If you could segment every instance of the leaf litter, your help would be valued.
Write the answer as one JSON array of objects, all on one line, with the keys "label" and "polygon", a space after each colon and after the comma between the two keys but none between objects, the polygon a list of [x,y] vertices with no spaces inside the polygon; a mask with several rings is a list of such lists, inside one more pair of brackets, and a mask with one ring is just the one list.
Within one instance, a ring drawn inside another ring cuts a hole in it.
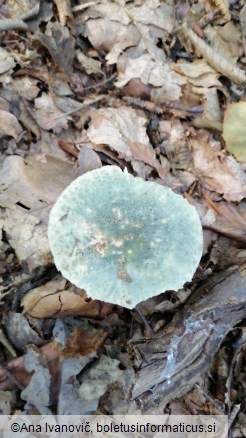
[{"label": "leaf litter", "polygon": [[[0,127],[1,157],[0,183],[1,229],[0,263],[1,271],[0,298],[3,313],[2,324],[9,342],[16,350],[17,357],[12,359],[3,337],[3,365],[1,369],[0,402],[4,412],[15,412],[16,395],[22,411],[31,412],[34,406],[39,413],[49,413],[51,404],[60,413],[88,412],[99,408],[102,413],[156,413],[169,404],[170,413],[200,413],[226,412],[232,415],[236,403],[240,403],[240,410],[231,427],[236,438],[246,423],[245,389],[240,386],[245,379],[243,347],[237,348],[245,318],[245,296],[242,292],[245,276],[245,127],[243,121],[244,108],[246,19],[244,2],[209,1],[185,2],[150,0],[76,2],[72,1],[25,0],[25,2],[7,0],[0,2]],[[51,273],[52,259],[47,238],[47,225],[50,208],[67,185],[80,174],[112,163],[142,178],[170,187],[196,206],[204,227],[204,255],[192,282],[176,294],[171,291],[146,301],[141,309],[156,332],[157,339],[146,339],[143,324],[134,313],[86,298],[86,291],[78,290],[55,272]],[[21,303],[12,311],[12,300],[20,293]],[[60,369],[63,373],[58,387],[53,386]],[[200,315],[206,316],[212,307],[206,327]],[[204,355],[197,345],[205,345],[209,355]],[[230,350],[229,356],[221,346],[222,341]],[[190,347],[190,360],[185,353],[188,343]],[[164,383],[171,379],[167,390]],[[38,398],[33,395],[39,389]],[[227,387],[220,382],[227,381]]]}]

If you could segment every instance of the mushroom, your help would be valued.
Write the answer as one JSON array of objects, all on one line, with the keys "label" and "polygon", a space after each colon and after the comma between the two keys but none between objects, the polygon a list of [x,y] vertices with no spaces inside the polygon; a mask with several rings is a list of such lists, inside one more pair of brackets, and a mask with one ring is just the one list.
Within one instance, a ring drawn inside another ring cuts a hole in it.
[{"label": "mushroom", "polygon": [[181,196],[169,189],[153,182],[147,182],[124,171],[115,166],[105,166],[82,175],[70,184],[61,195],[51,210],[48,229],[49,242],[56,266],[63,276],[78,287],[84,289],[91,298],[116,304],[132,309],[140,302],[168,290],[178,291],[187,282],[191,280],[201,258],[203,244],[201,224],[196,209]]}]

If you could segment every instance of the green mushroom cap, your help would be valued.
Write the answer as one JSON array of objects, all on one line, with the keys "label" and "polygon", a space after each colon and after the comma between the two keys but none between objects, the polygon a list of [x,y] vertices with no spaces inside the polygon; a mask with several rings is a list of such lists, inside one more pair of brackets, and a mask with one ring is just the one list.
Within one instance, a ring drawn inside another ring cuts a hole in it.
[{"label": "green mushroom cap", "polygon": [[57,268],[67,279],[78,287],[84,289],[91,298],[117,304],[131,309],[140,302],[168,290],[179,290],[186,282],[191,280],[201,258],[203,244],[201,224],[196,209],[181,196],[169,189],[152,182],[147,182],[119,169],[115,166],[105,166],[82,175],[70,184],[61,195],[52,209],[49,221],[48,234],[50,246]]}]

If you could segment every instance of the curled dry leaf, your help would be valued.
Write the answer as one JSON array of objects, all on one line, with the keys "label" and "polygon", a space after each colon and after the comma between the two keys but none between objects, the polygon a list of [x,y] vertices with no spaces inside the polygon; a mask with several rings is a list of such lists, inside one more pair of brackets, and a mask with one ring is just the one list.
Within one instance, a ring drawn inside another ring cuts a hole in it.
[{"label": "curled dry leaf", "polygon": [[126,161],[130,161],[134,160],[141,161],[154,167],[155,163],[155,154],[146,132],[147,119],[144,113],[123,106],[119,108],[105,108],[94,111],[91,115],[91,123],[89,128],[86,133],[92,143],[108,145],[110,148],[118,153],[120,157],[124,157]]},{"label": "curled dry leaf", "polygon": [[21,123],[22,123],[26,130],[30,131],[36,136],[37,140],[39,140],[41,136],[41,131],[40,127],[32,115],[32,113],[29,108],[27,102],[23,99],[21,99],[20,104],[20,114],[19,119]]},{"label": "curled dry leaf", "polygon": [[232,18],[231,17],[229,10],[229,1],[227,0],[212,0],[212,3],[216,6],[218,10],[226,21],[228,21]]},{"label": "curled dry leaf", "polygon": [[5,136],[10,136],[16,138],[22,133],[22,128],[21,126],[14,115],[6,111],[2,110],[0,110],[0,138],[1,138]]},{"label": "curled dry leaf", "polygon": [[222,151],[218,151],[209,144],[199,140],[191,139],[193,161],[196,174],[199,179],[205,188],[223,195],[225,200],[239,202],[246,196],[246,177],[240,165],[231,157],[226,156]]},{"label": "curled dry leaf", "polygon": [[111,311],[112,305],[101,303],[95,300],[89,300],[85,292],[81,291],[76,293],[71,290],[64,290],[64,286],[60,290],[58,280],[54,280],[47,283],[43,286],[38,287],[27,293],[22,300],[23,312],[28,314],[35,318],[60,318],[69,315],[78,315],[90,318],[103,318]]},{"label": "curled dry leaf", "polygon": [[219,26],[214,26],[214,28],[223,41],[227,44],[228,50],[233,54],[231,55],[237,58],[243,56],[244,52],[242,42],[241,40],[243,31],[240,28],[240,26],[237,20],[230,21],[223,26],[217,25]]},{"label": "curled dry leaf", "polygon": [[66,25],[68,20],[71,21],[73,21],[73,15],[71,7],[71,3],[70,0],[55,0],[55,3],[58,11],[59,19],[61,25],[64,26]]}]

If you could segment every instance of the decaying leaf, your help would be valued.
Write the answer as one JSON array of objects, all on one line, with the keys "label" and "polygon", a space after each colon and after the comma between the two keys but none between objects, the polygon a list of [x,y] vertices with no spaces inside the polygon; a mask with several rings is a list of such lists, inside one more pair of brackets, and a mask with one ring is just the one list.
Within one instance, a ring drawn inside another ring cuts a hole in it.
[{"label": "decaying leaf", "polygon": [[70,164],[58,158],[50,156],[46,157],[46,163],[42,163],[31,157],[25,160],[21,156],[14,155],[6,158],[4,162],[3,167],[0,173],[0,182],[1,186],[0,197],[0,205],[11,209],[16,204],[23,208],[26,213],[29,210],[33,210],[33,214],[43,218],[47,217],[47,213],[45,214],[42,207],[49,205],[55,202],[60,194],[65,188],[78,174],[77,170]]},{"label": "decaying leaf", "polygon": [[25,317],[20,313],[13,312],[9,312],[7,321],[5,326],[8,336],[12,343],[16,348],[23,351],[28,344],[32,344],[38,346],[44,345],[45,341],[38,334],[30,325]]},{"label": "decaying leaf", "polygon": [[47,235],[47,228],[37,217],[19,210],[17,206],[11,210],[7,209],[2,219],[2,230],[8,235],[9,245],[13,248],[20,263],[25,263],[31,271],[37,267],[44,266],[52,262],[52,258],[50,254],[49,245]]},{"label": "decaying leaf", "polygon": [[[53,331],[55,340],[39,348],[34,349],[27,355],[21,356],[13,360],[8,362],[8,372],[4,368],[0,368],[0,390],[6,390],[16,388],[26,388],[23,398],[29,403],[33,403],[38,409],[42,409],[45,405],[56,404],[59,397],[59,405],[58,412],[61,414],[82,414],[83,412],[73,409],[79,398],[79,385],[76,381],[75,377],[92,359],[96,357],[97,351],[106,339],[107,333],[101,329],[96,329],[89,324],[86,320],[81,320],[71,317],[57,320]],[[71,395],[71,405],[67,406],[67,398],[69,392]],[[61,384],[50,384],[50,377]],[[33,368],[36,365],[34,377],[32,380]],[[37,387],[38,384],[43,386],[43,390]],[[85,410],[88,406],[85,402],[83,406]],[[38,398],[39,393],[43,396]],[[41,382],[44,377],[45,382]],[[83,401],[81,399],[80,408]],[[70,388],[66,387],[70,384]],[[27,385],[31,382],[30,386]]]},{"label": "decaying leaf", "polygon": [[194,139],[191,141],[193,161],[196,173],[199,178],[203,183],[204,187],[216,192],[222,194],[225,200],[239,202],[246,196],[246,178],[244,173],[239,164],[231,157],[226,156],[222,151],[218,151],[209,144],[206,143],[201,140],[198,141]]},{"label": "decaying leaf", "polygon": [[59,133],[62,129],[66,129],[68,127],[67,120],[72,119],[63,112],[63,111],[58,108],[55,103],[54,100],[50,94],[49,95],[43,94],[42,96],[35,99],[35,105],[36,111],[32,113],[34,117],[40,127],[47,130],[53,129],[55,133]]},{"label": "decaying leaf", "polygon": [[146,132],[147,120],[143,113],[138,112],[135,110],[123,106],[120,108],[105,108],[94,111],[91,115],[91,123],[89,128],[86,133],[92,143],[108,145],[110,148],[118,153],[120,157],[124,157],[126,161],[136,160],[141,161],[152,166],[155,164],[155,153],[150,143]]},{"label": "decaying leaf", "polygon": [[75,53],[75,41],[71,34],[66,26],[63,26],[59,23],[54,23],[50,22],[47,26],[45,34],[41,33],[36,33],[34,37],[36,40],[40,41],[41,44],[45,46],[50,53],[53,59],[64,71],[69,77],[72,72],[72,65]]},{"label": "decaying leaf", "polygon": [[128,57],[126,65],[121,67],[119,63],[119,75],[116,84],[117,87],[121,87],[125,85],[134,78],[139,78],[143,84],[152,85],[155,87],[161,87],[151,91],[152,100],[158,103],[164,103],[177,100],[181,97],[181,86],[186,84],[186,79],[182,76],[175,72],[167,62],[155,61],[152,60],[149,54],[143,54],[136,59]]},{"label": "decaying leaf", "polygon": [[246,82],[246,76],[244,70],[240,69],[230,57],[215,45],[216,46],[211,46],[201,38],[190,28],[185,24],[183,24],[182,29],[185,35],[190,39],[196,50],[200,54],[204,57],[209,64],[222,74],[228,77],[232,80],[240,84]]},{"label": "decaying leaf", "polygon": [[76,56],[81,66],[86,72],[88,74],[102,74],[101,67],[101,62],[95,59],[89,57],[84,54],[81,50],[77,50],[76,52]]},{"label": "decaying leaf", "polygon": [[201,59],[202,60],[197,60],[189,62],[182,60],[178,61],[176,64],[172,63],[172,68],[178,73],[184,75],[188,83],[198,86],[206,88],[211,87],[219,87],[222,85],[218,79],[219,74],[216,70],[209,65],[206,61]]},{"label": "decaying leaf", "polygon": [[235,156],[238,161],[242,162],[246,162],[246,106],[246,102],[241,101],[243,102],[233,103],[228,106],[225,112],[223,127],[223,137],[225,141],[227,150]]},{"label": "decaying leaf", "polygon": [[228,21],[232,18],[231,17],[229,10],[229,1],[227,0],[212,0],[213,4],[214,3],[218,10],[222,15],[225,20]]},{"label": "decaying leaf", "polygon": [[7,3],[7,7],[8,13],[11,18],[16,17],[20,17],[20,16],[25,14],[30,11],[30,9],[34,8],[39,2],[38,0],[9,0],[5,3]]},{"label": "decaying leaf", "polygon": [[16,138],[22,133],[22,128],[14,115],[6,111],[2,110],[0,110],[0,138],[4,136],[10,136]]},{"label": "decaying leaf", "polygon": [[11,415],[11,408],[14,402],[14,398],[12,392],[8,391],[0,391],[0,405],[1,415]]},{"label": "decaying leaf", "polygon": [[217,204],[218,213],[216,215],[216,221],[212,224],[210,228],[217,232],[236,240],[241,242],[246,243],[246,204],[243,200],[238,206],[234,205],[231,203],[221,202]]},{"label": "decaying leaf", "polygon": [[41,136],[40,128],[39,126],[28,107],[27,103],[22,99],[20,103],[20,114],[19,119],[20,121],[26,129],[30,131],[36,136],[37,140],[39,140]]},{"label": "decaying leaf", "polygon": [[100,303],[96,300],[88,301],[88,297],[84,291],[73,292],[73,288],[65,288],[66,280],[62,279],[56,279],[49,282],[44,286],[38,287],[27,293],[22,300],[23,312],[28,314],[35,318],[60,318],[69,315],[78,315],[90,318],[100,318],[105,317],[107,313],[111,311],[111,305]]},{"label": "decaying leaf", "polygon": [[234,54],[230,49],[228,42],[224,41],[221,37],[219,33],[216,31],[214,27],[208,25],[204,31],[204,34],[209,42],[220,52],[218,53],[224,54],[229,58],[230,58],[232,63],[236,64],[237,60],[237,59],[234,55]]},{"label": "decaying leaf", "polygon": [[124,378],[127,371],[124,371],[119,368],[120,363],[119,360],[113,359],[104,355],[102,355],[98,361],[90,367],[90,369],[85,372],[83,378],[82,383],[79,389],[79,393],[82,399],[89,403],[94,405],[94,410],[97,410],[100,398],[105,393],[109,386],[114,383],[118,382],[120,386],[124,386]]},{"label": "decaying leaf", "polygon": [[68,20],[73,21],[73,14],[72,12],[70,0],[55,0],[55,3],[57,7],[59,16],[59,20],[62,26],[64,26],[66,25]]},{"label": "decaying leaf", "polygon": [[89,414],[95,410],[94,406],[80,396],[79,391],[79,384],[76,376],[97,356],[97,351],[105,340],[107,336],[106,332],[100,329],[95,329],[85,320],[71,317],[57,320],[53,331],[56,341],[62,348],[62,360],[60,366],[61,370],[60,386],[58,396],[58,414],[63,415]]},{"label": "decaying leaf", "polygon": [[81,175],[87,172],[101,167],[102,165],[101,161],[98,155],[94,150],[89,147],[85,145],[83,145],[80,149],[80,151],[78,155],[78,162],[80,166],[80,175]]},{"label": "decaying leaf", "polygon": [[0,197],[0,205],[6,209],[2,211],[1,222],[1,227],[8,236],[9,245],[13,248],[20,263],[26,263],[30,270],[40,266],[45,266],[52,262],[47,236],[47,224],[49,212],[48,206],[56,201],[57,197],[76,176],[77,172],[74,167],[63,161],[54,157],[47,157],[47,163],[41,163],[31,158],[24,160],[21,156],[14,155],[7,158],[4,162],[3,168],[0,174],[0,182],[1,186]]},{"label": "decaying leaf", "polygon": [[28,373],[33,373],[29,382],[26,388],[22,391],[21,396],[22,399],[27,401],[27,403],[36,407],[40,413],[47,413],[51,412],[47,408],[50,404],[50,386],[51,376],[49,371],[47,367],[42,364],[41,358],[39,352],[33,348],[29,348],[28,352],[24,356],[24,366]]},{"label": "decaying leaf", "polygon": [[240,14],[240,21],[242,33],[243,44],[245,56],[246,54],[246,5],[241,9]]},{"label": "decaying leaf", "polygon": [[[221,115],[219,99],[218,93],[216,88],[211,87],[207,88],[199,87],[192,86],[191,88],[193,92],[197,94],[202,96],[203,100],[203,106],[204,108],[202,118],[201,120],[206,119],[204,120],[209,120],[210,122],[215,121],[219,122],[221,119]],[[197,120],[196,118],[195,122],[195,126],[199,126],[196,124]]]},{"label": "decaying leaf", "polygon": [[[3,75],[1,74],[5,73],[15,67],[15,62],[11,55],[4,49],[1,46],[0,48],[0,75]],[[1,76],[0,77],[0,83],[1,81]]]},{"label": "decaying leaf", "polygon": [[115,3],[101,2],[92,6],[80,16],[80,22],[85,23],[85,34],[89,39],[94,48],[100,50],[102,49],[108,51],[107,59],[110,64],[116,63],[120,54],[128,48],[133,47],[140,46],[141,53],[146,52],[152,55],[153,59],[165,59],[164,52],[156,46],[156,38],[165,38],[167,32],[171,32],[173,28],[173,2],[165,4],[159,0],[146,0],[143,4],[130,6],[119,3]]}]

